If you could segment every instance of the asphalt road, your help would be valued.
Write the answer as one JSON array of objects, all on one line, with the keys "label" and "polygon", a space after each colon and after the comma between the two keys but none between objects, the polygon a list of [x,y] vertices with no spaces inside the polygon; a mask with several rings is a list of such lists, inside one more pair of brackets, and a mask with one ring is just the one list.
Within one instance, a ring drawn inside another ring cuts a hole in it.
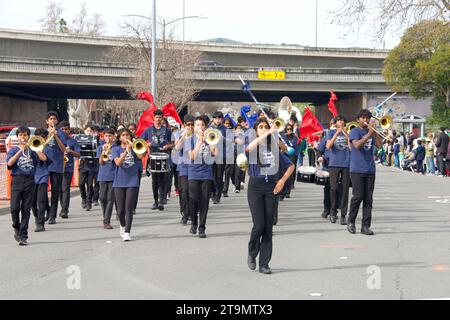
[{"label": "asphalt road", "polygon": [[[56,225],[49,225],[45,233],[34,233],[34,220],[30,224],[29,246],[20,248],[14,240],[9,215],[0,216],[0,299],[269,299],[442,299],[450,297],[450,179],[425,176],[378,167],[372,225],[375,236],[348,233],[345,227],[325,221],[320,216],[322,209],[322,187],[313,184],[297,183],[291,198],[280,203],[279,223],[274,229],[274,249],[271,265],[273,275],[264,275],[248,269],[246,261],[251,219],[247,204],[246,191],[223,199],[221,205],[211,204],[207,224],[207,239],[200,239],[188,233],[190,227],[179,225],[178,197],[172,197],[164,212],[149,210],[152,200],[150,179],[144,177],[139,203],[132,230],[133,242],[124,243],[120,237],[117,221],[113,220],[114,230],[103,230],[100,207],[88,213],[80,208],[81,197],[72,198],[69,220],[58,219]],[[360,227],[360,214],[357,221],[357,232]]]}]

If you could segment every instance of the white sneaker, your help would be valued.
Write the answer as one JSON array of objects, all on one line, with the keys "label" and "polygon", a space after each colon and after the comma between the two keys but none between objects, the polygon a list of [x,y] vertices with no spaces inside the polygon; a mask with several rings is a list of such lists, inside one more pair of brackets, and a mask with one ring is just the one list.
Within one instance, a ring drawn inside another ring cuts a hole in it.
[{"label": "white sneaker", "polygon": [[244,190],[244,184],[242,181],[241,183],[240,187],[241,185],[241,190]]},{"label": "white sneaker", "polygon": [[131,238],[130,233],[124,233],[123,238],[124,241],[131,241]]},{"label": "white sneaker", "polygon": [[120,235],[123,239],[123,237],[125,233],[125,227],[120,226]]}]

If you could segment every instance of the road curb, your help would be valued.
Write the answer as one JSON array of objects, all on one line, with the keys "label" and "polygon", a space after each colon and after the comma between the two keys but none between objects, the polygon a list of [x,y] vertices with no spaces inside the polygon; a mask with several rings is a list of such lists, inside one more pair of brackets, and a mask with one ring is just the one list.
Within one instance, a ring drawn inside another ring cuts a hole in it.
[{"label": "road curb", "polygon": [[[3,216],[11,213],[10,208],[9,206],[5,206],[7,207],[0,208],[0,216]],[[78,188],[74,190],[71,190],[70,194],[70,198],[72,198],[76,196],[80,195],[80,191]]]}]

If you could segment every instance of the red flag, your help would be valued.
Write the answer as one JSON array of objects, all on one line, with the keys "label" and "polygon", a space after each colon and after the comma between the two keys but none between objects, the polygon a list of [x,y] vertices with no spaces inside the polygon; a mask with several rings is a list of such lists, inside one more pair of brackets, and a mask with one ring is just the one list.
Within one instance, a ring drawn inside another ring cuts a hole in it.
[{"label": "red flag", "polygon": [[315,134],[323,131],[323,127],[322,126],[318,120],[310,110],[308,107],[306,107],[303,114],[302,123],[300,129],[300,135],[299,139],[300,141],[305,138],[309,138],[313,136]]},{"label": "red flag", "polygon": [[329,111],[333,114],[333,117],[336,117],[338,114],[335,103],[338,99],[334,92],[332,91],[330,91],[331,96],[329,101],[328,103],[328,107]]},{"label": "red flag", "polygon": [[141,92],[137,95],[136,99],[142,99],[146,100],[150,102],[150,106],[148,109],[144,111],[139,120],[137,128],[136,135],[139,136],[143,133],[146,128],[154,124],[154,111],[158,109],[154,103],[154,97],[148,92]]},{"label": "red flag", "polygon": [[163,112],[165,117],[171,117],[180,124],[180,126],[182,125],[182,121],[178,114],[176,110],[176,108],[173,102],[170,102],[161,109]]}]

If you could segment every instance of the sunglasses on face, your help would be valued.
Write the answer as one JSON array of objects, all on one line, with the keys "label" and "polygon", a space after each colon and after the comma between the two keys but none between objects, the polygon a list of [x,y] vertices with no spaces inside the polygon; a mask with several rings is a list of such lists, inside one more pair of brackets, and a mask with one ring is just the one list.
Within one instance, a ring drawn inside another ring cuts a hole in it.
[{"label": "sunglasses on face", "polygon": [[292,131],[292,128],[287,128],[286,131]]},{"label": "sunglasses on face", "polygon": [[188,126],[191,127],[195,125],[192,123],[186,123],[185,126]]}]

